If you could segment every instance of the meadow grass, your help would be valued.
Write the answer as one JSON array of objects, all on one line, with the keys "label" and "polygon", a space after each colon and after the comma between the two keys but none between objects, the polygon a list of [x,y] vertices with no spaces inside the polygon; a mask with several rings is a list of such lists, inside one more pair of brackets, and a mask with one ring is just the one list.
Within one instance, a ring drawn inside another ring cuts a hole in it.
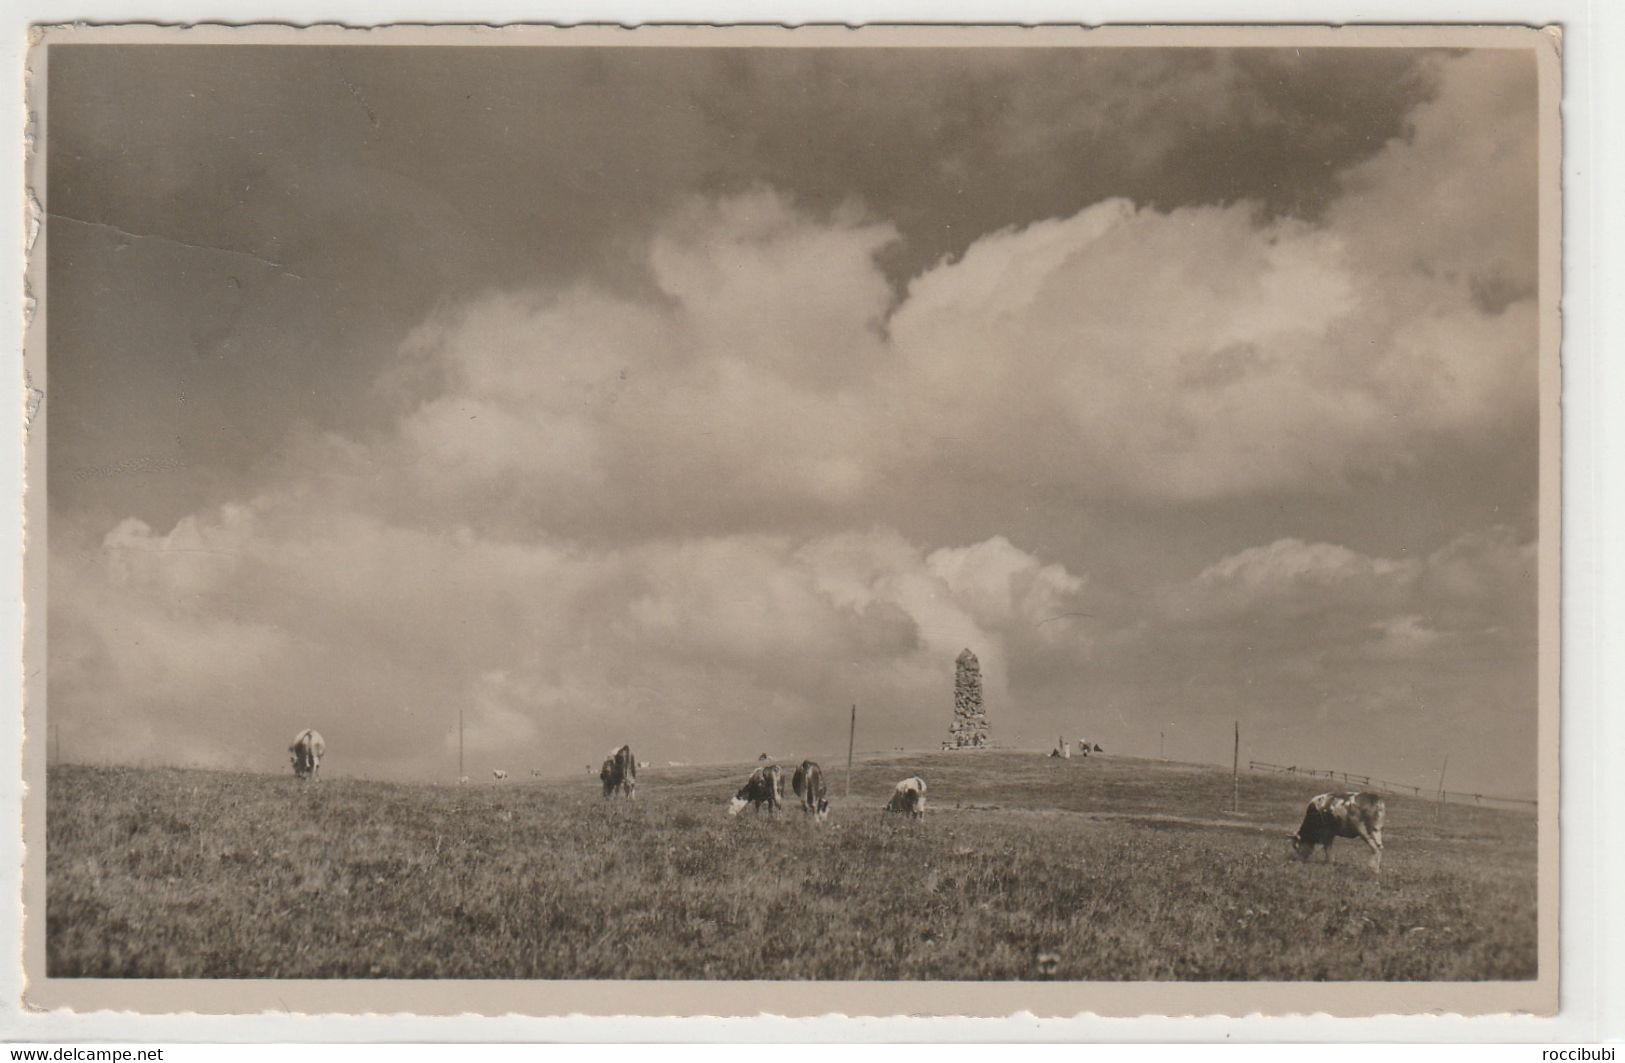
[{"label": "meadow grass", "polygon": [[[1320,786],[1298,779],[1243,777],[1240,815],[1230,815],[1230,775],[1212,768],[1105,757],[1060,761],[1026,753],[900,756],[859,764],[848,800],[842,770],[831,771],[833,814],[820,826],[798,813],[727,816],[724,806],[750,765],[643,771],[637,800],[604,801],[595,778],[479,785],[395,784],[329,777],[313,785],[287,777],[172,769],[53,766],[47,801],[47,964],[53,977],[894,979],[1231,980],[1519,980],[1536,976],[1536,830],[1532,815],[1390,798],[1383,874],[1367,869],[1363,844],[1339,841],[1330,864],[1290,862],[1285,839]],[[918,823],[879,812],[895,780],[918,772],[929,781],[928,817]]]}]

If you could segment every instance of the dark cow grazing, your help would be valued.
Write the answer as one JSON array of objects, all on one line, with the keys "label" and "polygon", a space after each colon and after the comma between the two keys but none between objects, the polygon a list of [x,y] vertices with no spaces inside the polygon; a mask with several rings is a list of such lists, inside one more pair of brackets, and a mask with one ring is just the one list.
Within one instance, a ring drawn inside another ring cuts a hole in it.
[{"label": "dark cow grazing", "polygon": [[315,780],[318,774],[321,760],[325,753],[325,743],[321,735],[313,729],[307,729],[299,733],[289,748],[290,757],[296,778]]},{"label": "dark cow grazing", "polygon": [[829,808],[826,784],[819,765],[809,760],[804,760],[794,773],[792,779],[792,789],[800,799],[804,812],[812,814],[818,823],[826,819]]},{"label": "dark cow grazing", "polygon": [[1385,800],[1377,795],[1360,791],[1340,794],[1322,794],[1309,801],[1301,827],[1290,837],[1295,855],[1301,860],[1307,860],[1317,846],[1321,846],[1326,862],[1330,860],[1330,848],[1337,837],[1362,838],[1372,852],[1370,865],[1374,871],[1380,871],[1383,846],[1382,831],[1385,813]]},{"label": "dark cow grazing", "polygon": [[758,814],[765,803],[771,813],[777,812],[782,807],[784,788],[782,771],[776,763],[769,763],[755,769],[730,802],[729,815],[737,815],[748,804],[753,806]]},{"label": "dark cow grazing", "polygon": [[1097,743],[1092,745],[1092,751],[1096,753],[1103,753],[1104,751],[1103,747]]},{"label": "dark cow grazing", "polygon": [[600,770],[599,776],[603,786],[605,799],[611,798],[617,791],[624,793],[628,798],[635,798],[637,763],[629,745],[625,745],[609,753]]},{"label": "dark cow grazing", "polygon": [[922,778],[916,776],[904,780],[898,783],[891,798],[885,807],[884,813],[905,813],[914,819],[923,818],[925,811],[926,784]]}]

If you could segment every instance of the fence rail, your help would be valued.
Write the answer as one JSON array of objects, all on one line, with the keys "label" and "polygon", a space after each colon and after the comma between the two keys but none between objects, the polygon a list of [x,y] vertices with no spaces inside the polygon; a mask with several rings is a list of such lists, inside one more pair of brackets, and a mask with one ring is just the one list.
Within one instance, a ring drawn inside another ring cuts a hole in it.
[{"label": "fence rail", "polygon": [[1538,804],[1536,800],[1489,794],[1432,789],[1375,778],[1368,775],[1340,771],[1282,765],[1250,759],[1248,768],[1252,772],[1279,774],[1289,774],[1336,780],[1389,791],[1395,793],[1409,793],[1419,797],[1438,798],[1447,802],[1468,803],[1482,806],[1486,803],[1535,808]]}]

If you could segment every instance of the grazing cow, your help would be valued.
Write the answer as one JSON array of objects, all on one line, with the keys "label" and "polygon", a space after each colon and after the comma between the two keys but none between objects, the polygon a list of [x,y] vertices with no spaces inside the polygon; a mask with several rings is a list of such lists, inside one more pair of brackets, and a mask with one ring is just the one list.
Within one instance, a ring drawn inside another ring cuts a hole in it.
[{"label": "grazing cow", "polygon": [[600,768],[599,775],[603,788],[605,799],[610,798],[618,791],[623,793],[629,798],[635,798],[637,763],[629,745],[625,745],[610,752]]},{"label": "grazing cow", "polygon": [[897,784],[884,812],[906,813],[912,818],[923,818],[925,811],[926,784],[922,778],[916,776],[903,780]]},{"label": "grazing cow", "polygon": [[771,813],[776,813],[782,807],[784,788],[782,771],[776,763],[770,762],[755,769],[730,802],[729,815],[737,815],[748,804],[752,805],[758,814],[765,803]]},{"label": "grazing cow", "polygon": [[1295,855],[1301,860],[1307,860],[1317,845],[1321,847],[1326,861],[1330,860],[1330,848],[1337,837],[1362,838],[1372,852],[1370,865],[1374,871],[1380,871],[1383,846],[1382,829],[1385,813],[1385,800],[1377,795],[1360,791],[1340,794],[1327,793],[1316,796],[1308,804],[1303,821],[1297,832],[1290,837]]},{"label": "grazing cow", "polygon": [[508,779],[508,771],[501,769],[494,769],[492,773],[494,780],[499,782]]},{"label": "grazing cow", "polygon": [[306,729],[298,734],[289,748],[290,757],[296,778],[315,780],[318,774],[321,760],[325,753],[325,743],[321,735],[313,729]]},{"label": "grazing cow", "polygon": [[1093,752],[1100,753],[1104,753],[1103,747],[1097,743],[1092,746]]},{"label": "grazing cow", "polygon": [[804,812],[812,814],[818,823],[826,819],[829,808],[826,784],[819,765],[809,760],[804,760],[794,773],[792,779],[792,789],[800,799]]},{"label": "grazing cow", "polygon": [[528,770],[531,777],[536,778],[542,777],[543,773],[543,770],[538,768],[533,768]]},{"label": "grazing cow", "polygon": [[461,785],[467,785],[470,781],[470,777],[465,775],[459,777],[458,782]]}]

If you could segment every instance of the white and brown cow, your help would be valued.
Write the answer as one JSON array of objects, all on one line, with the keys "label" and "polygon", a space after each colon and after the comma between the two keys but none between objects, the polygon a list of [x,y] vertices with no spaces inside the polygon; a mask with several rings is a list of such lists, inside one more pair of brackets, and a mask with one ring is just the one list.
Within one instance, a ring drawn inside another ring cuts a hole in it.
[{"label": "white and brown cow", "polygon": [[493,769],[493,779],[498,782],[505,781],[508,777],[508,772],[503,769]]},{"label": "white and brown cow", "polygon": [[1307,860],[1317,846],[1321,847],[1326,861],[1330,860],[1330,848],[1337,837],[1363,839],[1372,852],[1370,865],[1373,870],[1380,871],[1383,847],[1382,830],[1385,813],[1385,800],[1378,795],[1361,792],[1320,794],[1308,803],[1303,821],[1297,832],[1290,837],[1295,855],[1301,860]]},{"label": "white and brown cow", "polygon": [[903,780],[897,784],[891,797],[884,809],[887,813],[906,813],[913,819],[923,818],[925,812],[926,796],[926,782],[921,778],[917,776]]},{"label": "white and brown cow", "polygon": [[794,772],[791,785],[794,792],[800,799],[804,812],[813,815],[816,822],[823,822],[828,815],[829,805],[827,798],[827,787],[819,765],[815,762],[805,759]]},{"label": "white and brown cow", "polygon": [[759,813],[764,804],[768,806],[770,813],[779,812],[783,802],[784,786],[782,770],[776,763],[770,762],[755,769],[730,802],[729,811],[730,816],[737,815],[748,803]]},{"label": "white and brown cow", "polygon": [[629,745],[624,745],[609,753],[600,768],[599,775],[603,788],[603,795],[607,800],[619,791],[629,798],[635,798],[636,786],[637,762]]},{"label": "white and brown cow", "polygon": [[298,734],[289,748],[290,757],[296,778],[315,780],[318,774],[321,760],[325,753],[325,743],[321,735],[313,729],[308,728]]}]

